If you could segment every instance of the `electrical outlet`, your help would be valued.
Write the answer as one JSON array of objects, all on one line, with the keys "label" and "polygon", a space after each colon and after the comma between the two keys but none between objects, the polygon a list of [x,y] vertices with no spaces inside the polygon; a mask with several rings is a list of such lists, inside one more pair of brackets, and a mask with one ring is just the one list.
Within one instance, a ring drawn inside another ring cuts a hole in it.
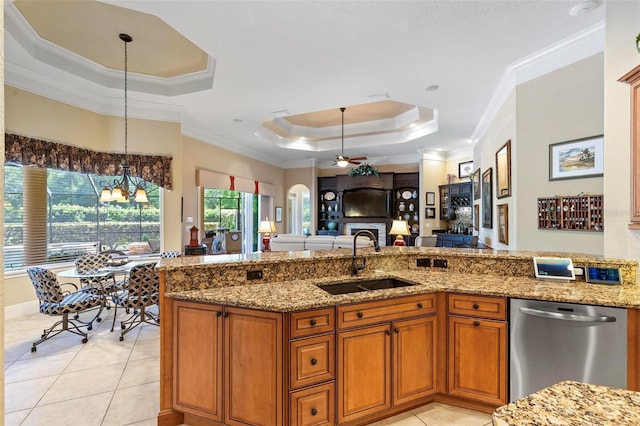
[{"label": "electrical outlet", "polygon": [[417,258],[416,261],[416,266],[419,267],[430,267],[431,265],[431,259],[429,258]]},{"label": "electrical outlet", "polygon": [[434,267],[439,268],[447,268],[447,260],[441,259],[434,259],[433,264]]},{"label": "electrical outlet", "polygon": [[260,270],[251,270],[247,271],[247,280],[251,280],[262,279],[263,277],[263,272],[260,268]]}]

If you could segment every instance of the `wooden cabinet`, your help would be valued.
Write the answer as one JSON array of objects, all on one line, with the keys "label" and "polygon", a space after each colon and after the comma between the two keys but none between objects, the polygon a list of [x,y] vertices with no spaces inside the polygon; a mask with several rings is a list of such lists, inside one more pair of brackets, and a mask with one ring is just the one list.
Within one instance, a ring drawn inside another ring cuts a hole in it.
[{"label": "wooden cabinet", "polygon": [[630,220],[629,229],[640,229],[640,64],[618,80],[630,84],[631,124],[630,134],[631,142],[630,156],[631,160],[631,174],[630,178],[631,182],[630,207]]},{"label": "wooden cabinet", "polygon": [[[407,221],[411,235],[405,237],[406,244],[413,246],[415,241],[415,237],[418,236],[420,230],[419,197],[418,189],[419,189],[419,173],[398,173],[394,175],[394,189],[392,194],[393,200],[392,204],[393,208],[392,217],[397,220],[403,220]],[[387,244],[392,246],[395,236],[389,236]]]},{"label": "wooden cabinet", "polygon": [[562,196],[539,198],[537,200],[538,229],[565,230],[571,230],[603,232],[604,218],[604,214],[603,195],[585,195],[583,196]]},{"label": "wooden cabinet", "polygon": [[291,414],[290,425],[303,426],[329,426],[335,424],[334,417],[334,394],[334,383],[325,384],[291,393]]},{"label": "wooden cabinet", "polygon": [[340,201],[341,195],[338,191],[338,177],[320,177],[318,180],[318,190],[317,225],[318,233],[329,235],[337,235],[343,233],[343,226],[341,221],[342,215],[342,210]]},{"label": "wooden cabinet", "polygon": [[183,412],[193,414],[217,421],[222,421],[222,350],[223,346],[222,337],[222,307],[191,302],[175,301],[173,311],[173,317],[176,324],[173,331],[174,346],[173,351],[173,404],[176,409]]},{"label": "wooden cabinet", "polygon": [[344,306],[338,307],[338,327],[346,330],[338,332],[337,345],[337,363],[338,367],[337,382],[338,422],[354,421],[383,411],[404,403],[426,398],[435,392],[435,357],[436,339],[435,294]]},{"label": "wooden cabinet", "polygon": [[225,404],[224,417],[226,425],[253,425],[274,426],[283,424],[283,355],[282,314],[237,308],[225,307],[224,314],[224,360]]},{"label": "wooden cabinet", "polygon": [[455,209],[462,207],[471,207],[473,202],[472,195],[472,187],[471,182],[465,182],[461,183],[451,184],[439,186],[440,198],[440,220],[451,220],[455,219]]},{"label": "wooden cabinet", "polygon": [[494,297],[448,294],[448,394],[491,404],[501,405],[507,403],[507,341],[506,298]]}]

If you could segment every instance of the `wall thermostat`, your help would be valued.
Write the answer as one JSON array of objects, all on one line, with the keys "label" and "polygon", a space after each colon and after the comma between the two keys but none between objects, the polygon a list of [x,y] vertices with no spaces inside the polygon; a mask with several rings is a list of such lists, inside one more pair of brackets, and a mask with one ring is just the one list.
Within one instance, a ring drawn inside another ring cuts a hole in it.
[{"label": "wall thermostat", "polygon": [[588,266],[587,271],[585,278],[587,282],[592,283],[615,285],[621,285],[623,284],[621,272],[619,268],[604,267]]}]

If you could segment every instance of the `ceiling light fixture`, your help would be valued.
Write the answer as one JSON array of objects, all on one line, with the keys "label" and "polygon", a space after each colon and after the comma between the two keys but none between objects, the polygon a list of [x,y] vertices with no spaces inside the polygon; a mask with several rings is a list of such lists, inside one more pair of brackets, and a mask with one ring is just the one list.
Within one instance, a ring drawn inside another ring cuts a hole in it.
[{"label": "ceiling light fixture", "polygon": [[343,168],[348,166],[348,161],[349,160],[344,157],[344,112],[346,108],[341,106],[340,110],[342,115],[342,122],[341,143],[341,154],[337,159],[336,163],[339,167]]},{"label": "ceiling light fixture", "polygon": [[425,88],[426,91],[435,91],[439,89],[439,85],[433,84]]},{"label": "ceiling light fixture", "polygon": [[591,11],[596,8],[597,4],[595,1],[593,1],[587,0],[589,1],[584,1],[574,6],[570,9],[569,14],[572,16],[578,16],[586,13]]},{"label": "ceiling light fixture", "polygon": [[130,198],[134,198],[137,203],[147,203],[148,199],[145,189],[145,181],[139,178],[135,178],[130,175],[130,167],[128,161],[128,118],[127,114],[128,110],[127,84],[128,68],[127,45],[133,39],[127,34],[119,34],[119,38],[124,42],[124,103],[125,107],[124,114],[125,156],[122,165],[122,178],[114,180],[113,184],[104,181],[99,184],[102,186],[100,201],[105,202],[111,201],[122,202],[128,202]]}]

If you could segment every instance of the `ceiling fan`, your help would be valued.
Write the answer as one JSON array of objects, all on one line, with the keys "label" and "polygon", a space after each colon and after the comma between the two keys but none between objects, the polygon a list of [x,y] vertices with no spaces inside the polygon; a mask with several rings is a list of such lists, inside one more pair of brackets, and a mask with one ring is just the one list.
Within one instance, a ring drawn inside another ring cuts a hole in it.
[{"label": "ceiling fan", "polygon": [[368,159],[364,156],[360,157],[355,157],[351,158],[344,156],[344,116],[345,106],[340,108],[342,115],[342,140],[341,138],[342,143],[341,154],[336,156],[334,163],[334,165],[338,165],[340,167],[346,167],[350,164],[358,165],[362,161]]}]

